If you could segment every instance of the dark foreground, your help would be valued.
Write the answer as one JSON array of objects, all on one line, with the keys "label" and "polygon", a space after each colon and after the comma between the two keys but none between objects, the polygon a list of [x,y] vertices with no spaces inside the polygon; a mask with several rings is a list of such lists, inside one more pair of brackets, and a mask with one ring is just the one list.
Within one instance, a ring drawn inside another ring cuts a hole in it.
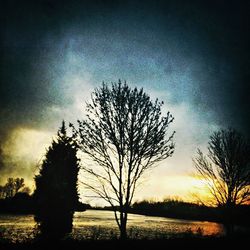
[{"label": "dark foreground", "polygon": [[249,243],[249,238],[237,236],[232,238],[228,237],[214,238],[180,238],[176,239],[154,240],[128,240],[124,241],[116,240],[106,240],[86,241],[68,240],[56,241],[44,242],[40,241],[32,242],[20,243],[0,242],[0,250],[18,250],[23,249],[28,250],[35,249],[33,250],[50,249],[71,249],[69,250],[78,249],[122,249],[126,248],[133,249],[141,249],[143,246],[143,249],[153,249],[156,247],[163,249],[172,249],[172,247],[185,247],[185,249],[193,248],[194,249],[202,249],[222,247],[228,247],[237,246],[235,247],[247,246]]}]

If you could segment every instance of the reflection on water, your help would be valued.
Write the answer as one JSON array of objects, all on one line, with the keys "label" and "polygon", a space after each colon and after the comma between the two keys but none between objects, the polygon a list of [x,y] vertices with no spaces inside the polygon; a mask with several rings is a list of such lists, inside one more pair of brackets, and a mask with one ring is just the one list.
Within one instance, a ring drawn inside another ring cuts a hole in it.
[{"label": "reflection on water", "polygon": [[[184,233],[192,233],[206,235],[220,235],[224,234],[223,227],[222,225],[217,223],[183,220],[158,217],[154,217],[141,215],[129,214],[128,219],[128,234],[132,237],[140,238],[141,237],[153,238],[171,236]],[[74,238],[90,239],[109,238],[116,237],[118,234],[118,229],[115,221],[113,212],[109,211],[88,210],[84,212],[76,212],[74,216],[72,236]],[[34,233],[35,223],[32,215],[0,215],[0,238],[6,238],[15,241],[30,239],[34,238]]]}]

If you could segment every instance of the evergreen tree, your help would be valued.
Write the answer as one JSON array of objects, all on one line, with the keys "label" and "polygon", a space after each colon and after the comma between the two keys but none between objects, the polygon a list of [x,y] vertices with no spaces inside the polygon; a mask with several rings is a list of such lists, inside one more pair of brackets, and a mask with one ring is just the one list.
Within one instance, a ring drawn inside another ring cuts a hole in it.
[{"label": "evergreen tree", "polygon": [[58,131],[56,139],[52,141],[52,145],[48,149],[41,166],[40,172],[35,178],[36,189],[34,193],[34,198],[36,206],[35,213],[35,219],[38,224],[38,229],[39,227],[42,236],[46,238],[60,238],[71,232],[72,228],[73,214],[78,202],[77,177],[78,177],[79,167],[77,156],[77,147],[72,137],[67,136],[64,120],[61,127]]}]

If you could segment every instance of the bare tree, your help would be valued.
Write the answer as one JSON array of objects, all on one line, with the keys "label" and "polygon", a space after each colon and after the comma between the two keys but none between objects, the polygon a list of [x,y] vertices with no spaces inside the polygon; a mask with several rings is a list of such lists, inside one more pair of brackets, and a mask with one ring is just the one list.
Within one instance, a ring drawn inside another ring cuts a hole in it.
[{"label": "bare tree", "polygon": [[4,199],[6,194],[5,191],[5,187],[4,186],[0,186],[0,199]]},{"label": "bare tree", "polygon": [[0,198],[11,198],[15,196],[23,187],[24,189],[25,184],[24,183],[24,179],[22,178],[9,178],[8,177],[7,182],[4,186],[0,186]]},{"label": "bare tree", "polygon": [[87,188],[94,192],[97,196],[102,198],[110,204],[114,211],[116,221],[120,231],[120,238],[123,239],[127,237],[126,229],[127,223],[127,214],[133,198],[139,178],[143,175],[145,171],[151,168],[160,161],[172,155],[174,151],[173,137],[174,132],[166,139],[166,135],[169,125],[173,120],[172,115],[168,112],[166,117],[161,117],[161,108],[163,103],[158,101],[152,102],[147,94],[141,89],[136,88],[132,90],[126,83],[122,84],[120,80],[118,84],[112,83],[111,89],[104,82],[101,88],[95,90],[93,94],[91,103],[87,104],[87,119],[78,122],[79,128],[76,130],[72,125],[75,136],[77,136],[82,150],[95,165],[82,167],[89,175],[88,183],[84,183]]},{"label": "bare tree", "polygon": [[24,179],[22,178],[18,178],[14,179],[14,192],[15,194],[19,192],[19,190],[25,186],[24,181]]},{"label": "bare tree", "polygon": [[238,204],[242,204],[250,200],[250,146],[249,144],[240,133],[232,129],[222,130],[215,132],[210,136],[210,140],[208,144],[208,154],[206,157],[198,148],[198,153],[194,161],[195,168],[205,182],[214,201],[217,206],[223,206],[232,207]]},{"label": "bare tree", "polygon": [[8,178],[7,182],[4,187],[5,189],[5,197],[8,198],[12,198],[15,194],[15,182],[14,178]]}]

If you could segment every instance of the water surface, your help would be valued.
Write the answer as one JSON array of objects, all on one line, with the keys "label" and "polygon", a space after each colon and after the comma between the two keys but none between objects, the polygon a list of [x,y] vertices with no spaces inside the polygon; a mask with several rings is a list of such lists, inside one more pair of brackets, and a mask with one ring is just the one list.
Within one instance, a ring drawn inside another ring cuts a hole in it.
[{"label": "water surface", "polygon": [[[152,238],[171,237],[189,233],[208,235],[216,235],[218,236],[224,234],[223,226],[220,223],[195,221],[187,220],[148,216],[132,214],[128,214],[128,232],[129,236],[139,238]],[[117,237],[118,233],[118,229],[114,217],[114,213],[111,211],[97,210],[88,210],[84,212],[75,212],[74,216],[72,233],[71,237],[82,239],[99,239]],[[13,241],[20,241],[34,238],[36,225],[33,216],[34,215],[0,215],[0,238],[10,239]]]}]

